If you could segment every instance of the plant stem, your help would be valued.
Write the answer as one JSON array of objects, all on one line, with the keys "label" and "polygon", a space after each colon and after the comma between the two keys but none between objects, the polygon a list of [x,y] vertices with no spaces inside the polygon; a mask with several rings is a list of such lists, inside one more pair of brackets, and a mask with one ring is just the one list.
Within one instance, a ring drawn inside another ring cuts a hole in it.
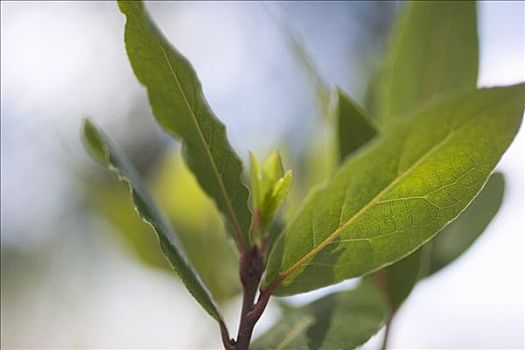
[{"label": "plant stem", "polygon": [[386,350],[388,345],[388,341],[390,333],[392,321],[394,316],[394,314],[393,314],[387,318],[385,325],[385,332],[383,338],[382,347],[381,345],[381,350]]},{"label": "plant stem", "polygon": [[235,345],[234,340],[229,337],[229,334],[226,326],[222,319],[219,323],[221,332],[221,336],[223,344],[225,350],[235,350]]},{"label": "plant stem", "polygon": [[256,304],[255,300],[264,269],[264,261],[263,252],[256,246],[250,251],[241,253],[239,268],[239,273],[243,288],[243,300],[239,327],[236,341],[229,340],[225,345],[225,349],[242,350],[248,350],[255,325],[264,311],[271,293],[261,293]]},{"label": "plant stem", "polygon": [[225,350],[248,350],[249,348],[254,328],[263,313],[274,290],[280,282],[264,290],[260,290],[257,302],[255,300],[265,268],[265,257],[267,253],[268,245],[267,239],[263,239],[260,246],[256,245],[249,251],[242,249],[240,250],[239,269],[239,273],[243,289],[243,299],[239,327],[236,341],[230,337],[224,322],[220,321],[221,334],[223,343]]}]

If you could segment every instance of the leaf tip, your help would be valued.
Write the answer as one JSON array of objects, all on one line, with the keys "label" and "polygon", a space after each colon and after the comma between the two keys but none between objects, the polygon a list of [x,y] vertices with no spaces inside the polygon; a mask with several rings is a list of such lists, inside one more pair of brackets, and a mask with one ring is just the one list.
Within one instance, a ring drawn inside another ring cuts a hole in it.
[{"label": "leaf tip", "polygon": [[133,7],[140,9],[142,9],[144,5],[142,0],[117,0],[117,4],[119,8],[119,9],[123,14],[127,15],[128,10],[132,8]]},{"label": "leaf tip", "polygon": [[84,146],[92,158],[98,162],[103,164],[107,163],[106,154],[107,156],[106,148],[99,130],[91,120],[87,118],[82,119],[81,133],[81,137],[83,141]]}]

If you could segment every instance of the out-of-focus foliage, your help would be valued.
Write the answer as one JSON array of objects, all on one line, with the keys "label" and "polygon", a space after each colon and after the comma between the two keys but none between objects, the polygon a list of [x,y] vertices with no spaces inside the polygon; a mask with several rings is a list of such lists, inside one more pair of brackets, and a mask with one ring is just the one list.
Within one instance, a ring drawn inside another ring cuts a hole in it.
[{"label": "out-of-focus foliage", "polygon": [[237,268],[238,258],[233,241],[228,239],[219,213],[214,204],[201,189],[193,175],[187,167],[178,153],[168,153],[156,177],[152,181],[152,191],[160,206],[168,215],[178,233],[187,253],[188,257],[202,277],[216,298],[223,300],[231,297],[240,292],[240,285]]},{"label": "out-of-focus foliage", "polygon": [[361,107],[341,90],[338,90],[338,96],[337,119],[337,128],[339,156],[339,162],[355,152],[375,137],[378,133],[378,129],[373,123]]},{"label": "out-of-focus foliage", "polygon": [[159,250],[158,243],[150,233],[151,228],[137,216],[133,206],[129,199],[129,189],[125,184],[114,181],[104,181],[96,182],[90,177],[89,183],[85,182],[84,191],[92,207],[108,221],[118,232],[122,234],[123,241],[132,249],[143,262],[154,267],[166,269],[171,269]]},{"label": "out-of-focus foliage", "polygon": [[[240,285],[237,270],[237,255],[234,250],[233,243],[226,238],[221,218],[213,203],[199,187],[194,177],[185,165],[178,152],[169,151],[161,160],[161,164],[149,180],[153,196],[176,230],[190,261],[202,277],[213,294],[220,302],[240,293]],[[124,240],[144,263],[156,267],[170,269],[158,248],[158,244],[150,232],[151,228],[138,218],[130,201],[126,185],[117,185],[115,181],[110,182],[100,182],[97,186],[90,183],[85,192],[96,209],[113,225]],[[206,251],[206,259],[202,258],[202,253]]]},{"label": "out-of-focus foliage", "polygon": [[388,307],[382,295],[369,282],[365,281],[353,290],[331,294],[303,307],[284,309],[283,314],[274,326],[254,342],[253,350],[282,350],[286,349],[305,350],[317,349],[321,350],[344,349],[353,349],[363,344],[377,332],[385,321],[388,314]]},{"label": "out-of-focus foliage", "polygon": [[468,249],[485,230],[499,210],[503,201],[505,189],[505,181],[502,173],[496,171],[489,179],[480,193],[464,212],[454,221],[447,226],[428,246],[429,256],[428,266],[423,266],[424,277],[430,275],[439,271],[459,257]]},{"label": "out-of-focus foliage", "polygon": [[476,1],[431,1],[427,2],[414,1],[409,3],[399,17],[393,32],[388,52],[386,53],[377,92],[378,114],[383,123],[390,123],[399,118],[406,118],[423,103],[436,96],[475,88],[478,71],[478,49]]},{"label": "out-of-focus foliage", "polygon": [[131,163],[111,142],[106,135],[102,134],[91,122],[85,121],[83,128],[83,136],[86,147],[93,158],[98,162],[113,172],[121,180],[127,183],[136,210],[140,217],[152,227],[157,235],[161,250],[172,267],[180,277],[188,290],[209,315],[218,321],[222,321],[222,317],[213,299],[201,279],[188,262],[184,255],[183,251],[177,241],[177,237],[157,208],[147,189],[143,185],[138,173]]}]

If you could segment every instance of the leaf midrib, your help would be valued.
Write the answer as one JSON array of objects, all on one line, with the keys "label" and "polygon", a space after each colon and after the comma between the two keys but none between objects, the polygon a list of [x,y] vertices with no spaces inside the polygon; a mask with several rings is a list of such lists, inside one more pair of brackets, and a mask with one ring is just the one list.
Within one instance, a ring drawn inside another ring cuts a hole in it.
[{"label": "leaf midrib", "polygon": [[275,288],[289,276],[305,263],[305,262],[314,257],[329,244],[346,228],[361,216],[366,211],[378,202],[383,195],[384,195],[405,178],[417,167],[436,151],[452,138],[452,136],[470,124],[471,123],[467,123],[460,128],[450,132],[437,144],[432,147],[411,166],[381,191],[342,225],[326,238],[316,247],[300,259],[289,268],[278,276],[270,285],[268,289],[272,290]]},{"label": "leaf midrib", "polygon": [[185,93],[174,69],[164,46],[160,39],[157,40],[164,57],[181,93],[185,104],[192,118],[192,120],[198,132],[200,140],[201,140],[205,147],[206,154],[209,159],[212,166],[213,173],[218,183],[222,195],[226,203],[236,234],[240,247],[244,246],[244,242],[241,228],[234,211],[231,203],[227,194],[226,189],[218,171],[217,165],[216,165],[203,133],[199,123],[193,110],[190,105]]}]

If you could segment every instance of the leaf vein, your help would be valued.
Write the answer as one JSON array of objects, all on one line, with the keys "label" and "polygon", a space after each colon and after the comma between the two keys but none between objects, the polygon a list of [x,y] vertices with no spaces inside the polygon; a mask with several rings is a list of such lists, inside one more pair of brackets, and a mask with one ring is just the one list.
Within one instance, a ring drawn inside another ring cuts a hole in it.
[{"label": "leaf vein", "polygon": [[[189,102],[185,92],[183,89],[177,74],[174,69],[165,47],[161,40],[159,38],[158,42],[164,57],[180,91],[186,106],[190,113],[193,122],[198,132],[199,137],[204,144],[205,152],[211,163],[213,172],[219,186],[222,195],[227,206],[230,217],[233,223],[235,232],[240,245],[243,246],[242,231],[231,202],[227,194],[225,186],[220,176],[218,169],[207,142],[193,109]],[[229,155],[228,151],[226,154]]]}]

